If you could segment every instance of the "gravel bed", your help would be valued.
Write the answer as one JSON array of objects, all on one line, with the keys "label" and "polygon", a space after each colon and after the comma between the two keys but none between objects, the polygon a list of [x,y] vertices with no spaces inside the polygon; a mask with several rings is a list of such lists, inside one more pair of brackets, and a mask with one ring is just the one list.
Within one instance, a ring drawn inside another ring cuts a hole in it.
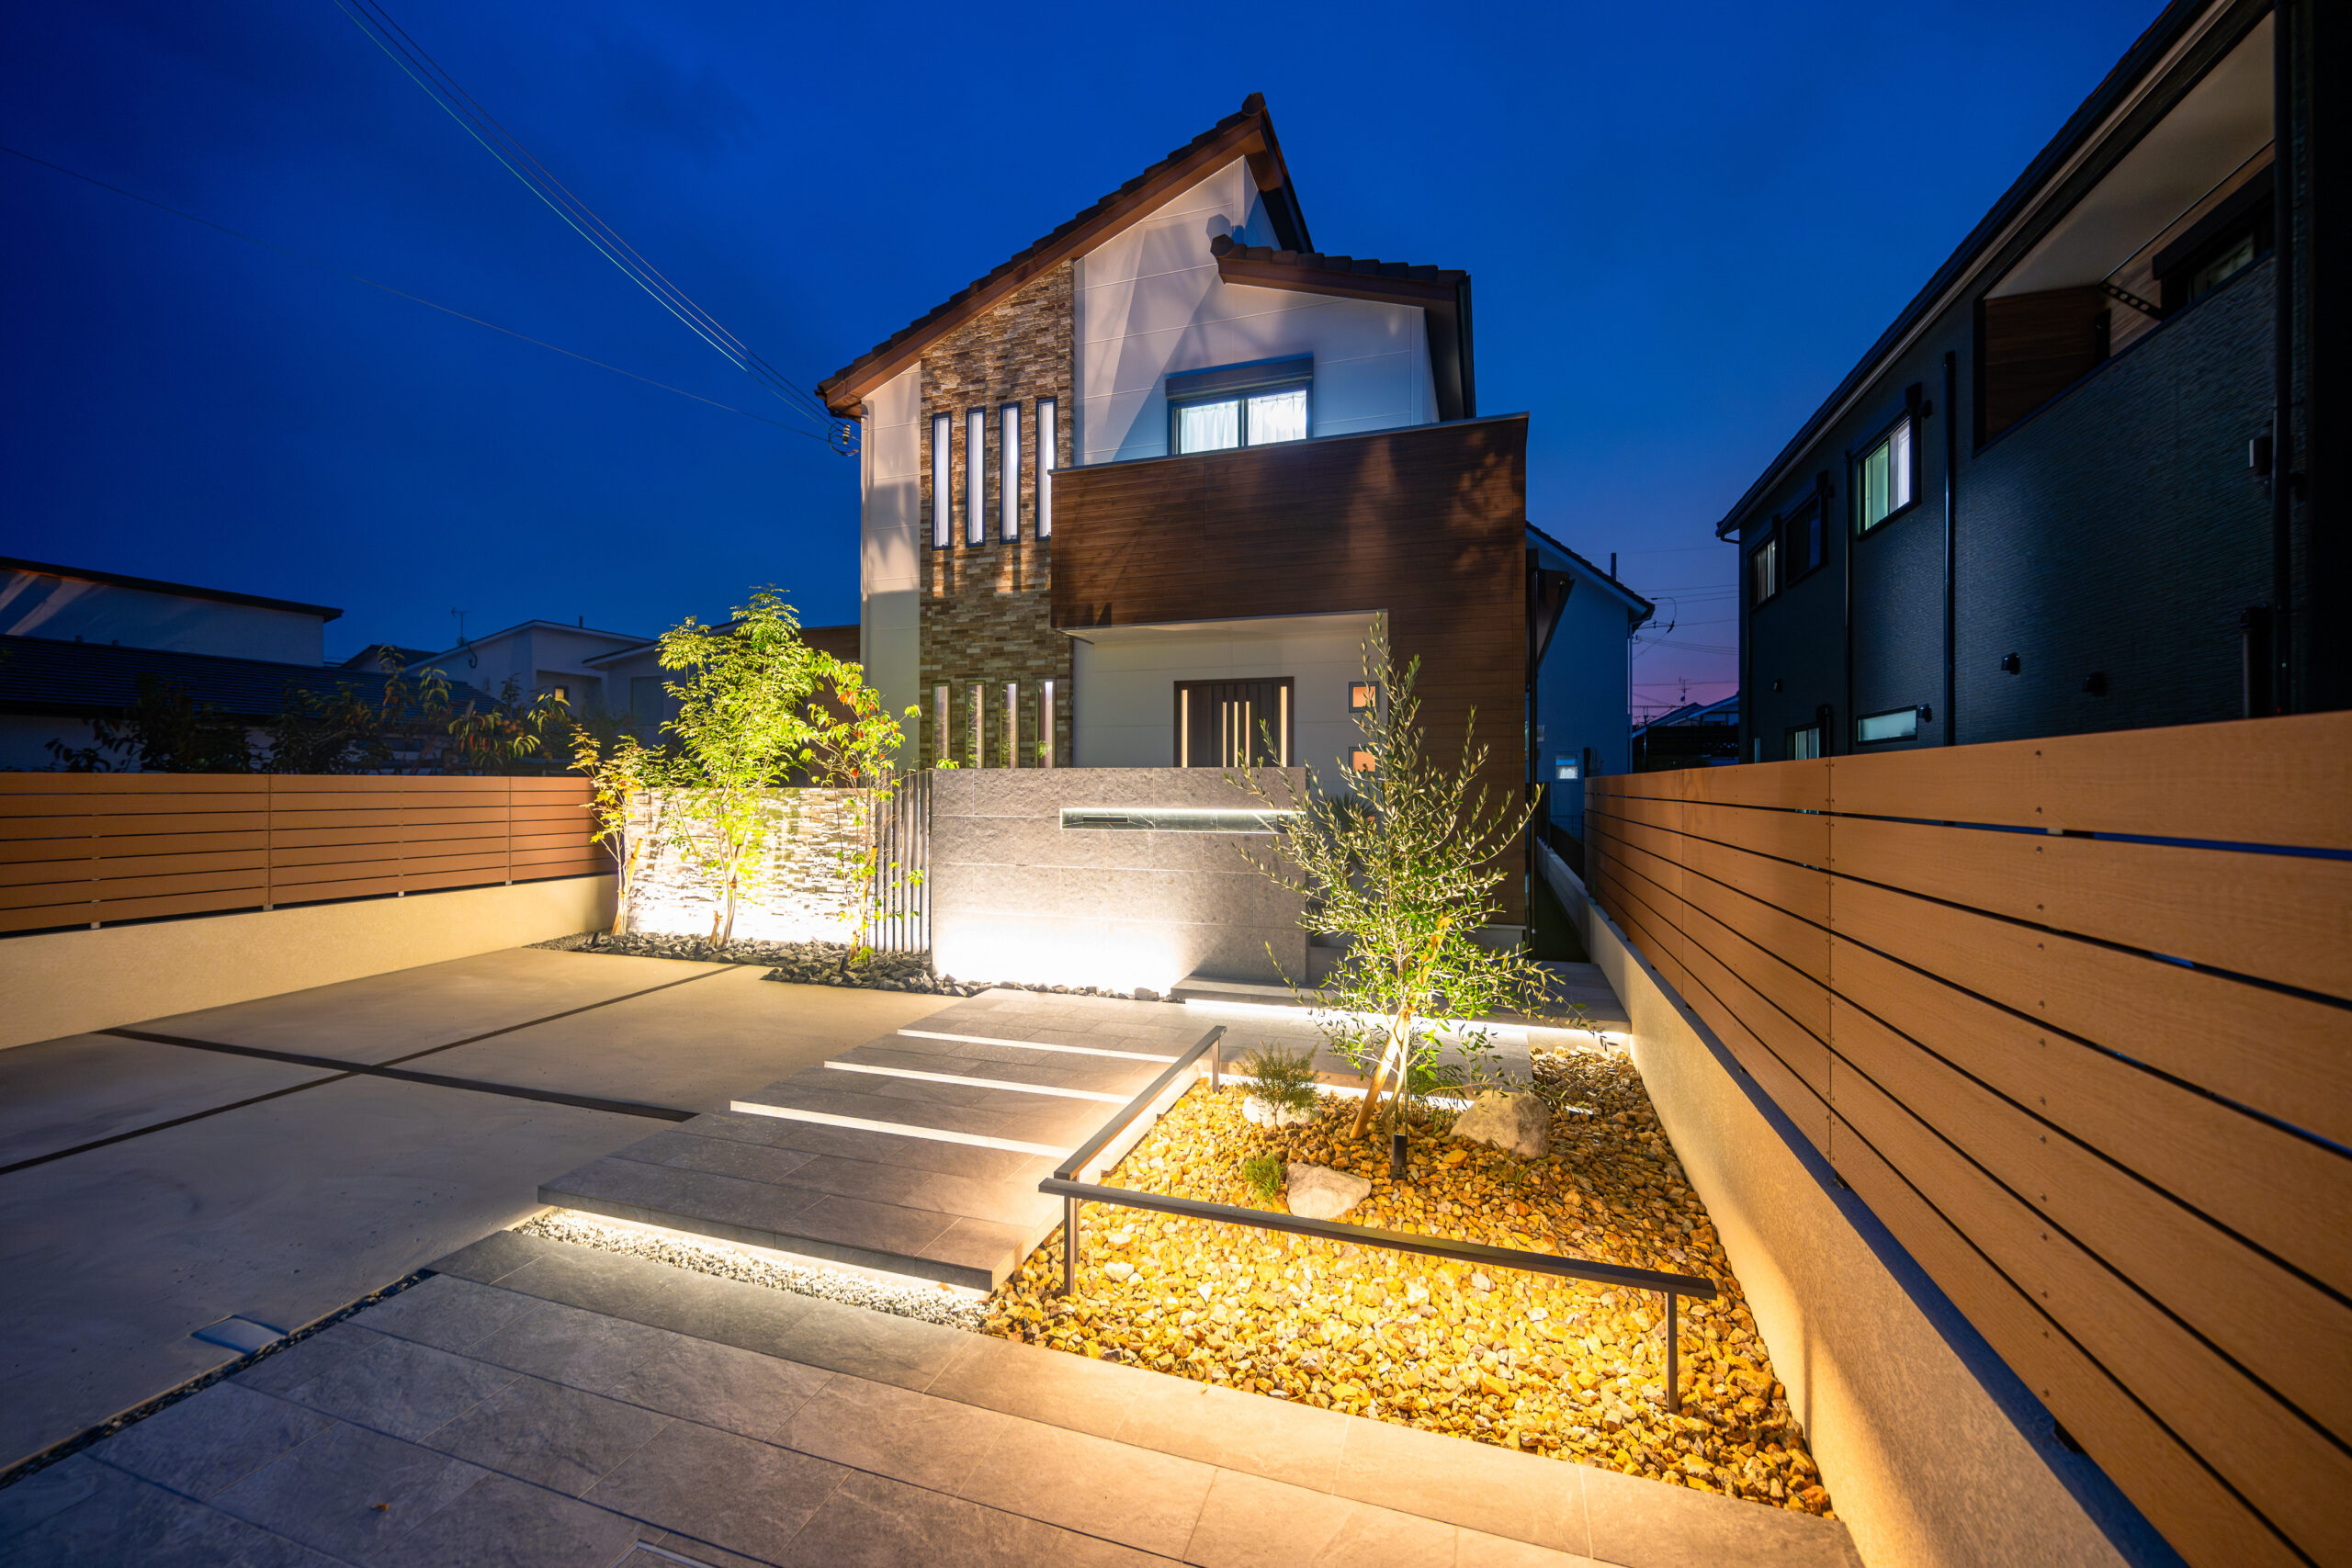
[{"label": "gravel bed", "polygon": [[696,1272],[969,1331],[978,1331],[986,1317],[986,1305],[940,1286],[892,1283],[861,1274],[819,1267],[795,1265],[763,1258],[719,1242],[704,1242],[657,1235],[630,1227],[605,1224],[577,1213],[555,1211],[513,1228],[520,1234],[645,1258]]},{"label": "gravel bed", "polygon": [[868,952],[861,962],[851,963],[853,949],[846,943],[769,942],[740,939],[717,946],[703,938],[682,934],[584,932],[531,945],[541,949],[770,966],[769,980],[956,997],[973,997],[993,988],[1148,1001],[1167,1000],[1150,988],[1123,991],[1087,987],[1048,986],[997,981],[973,981],[933,974],[930,953]]},{"label": "gravel bed", "polygon": [[1449,1137],[1442,1118],[1416,1122],[1405,1182],[1390,1182],[1385,1139],[1349,1137],[1355,1101],[1339,1100],[1307,1125],[1261,1130],[1243,1119],[1241,1089],[1191,1090],[1106,1179],[1106,1184],[1279,1211],[1282,1199],[1260,1196],[1240,1168],[1254,1155],[1349,1170],[1373,1188],[1345,1223],[1702,1276],[1721,1289],[1716,1301],[1681,1304],[1682,1414],[1665,1410],[1663,1301],[1654,1294],[1101,1205],[1089,1206],[1076,1299],[1060,1298],[1057,1235],[991,1297],[986,1333],[1831,1517],[1831,1505],[1716,1235],[1661,1131],[1630,1057],[1611,1049],[1537,1054],[1537,1081],[1555,1110],[1551,1155],[1526,1162]]}]

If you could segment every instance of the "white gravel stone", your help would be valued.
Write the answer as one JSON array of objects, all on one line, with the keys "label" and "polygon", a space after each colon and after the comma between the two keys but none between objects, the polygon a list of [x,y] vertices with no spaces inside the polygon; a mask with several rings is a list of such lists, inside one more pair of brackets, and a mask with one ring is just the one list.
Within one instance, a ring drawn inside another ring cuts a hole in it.
[{"label": "white gravel stone", "polygon": [[1368,1179],[1325,1167],[1293,1162],[1286,1168],[1286,1201],[1291,1213],[1303,1217],[1329,1220],[1340,1218],[1369,1196],[1372,1189]]}]

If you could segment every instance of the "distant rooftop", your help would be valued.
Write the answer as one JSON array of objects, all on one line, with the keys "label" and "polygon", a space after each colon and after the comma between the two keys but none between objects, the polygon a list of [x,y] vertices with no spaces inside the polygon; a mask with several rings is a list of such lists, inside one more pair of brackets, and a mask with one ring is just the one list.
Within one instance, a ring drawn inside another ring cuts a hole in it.
[{"label": "distant rooftop", "polygon": [[344,612],[338,608],[82,568],[0,557],[0,571],[14,571],[82,581],[159,593],[315,615],[323,622],[339,618]]}]

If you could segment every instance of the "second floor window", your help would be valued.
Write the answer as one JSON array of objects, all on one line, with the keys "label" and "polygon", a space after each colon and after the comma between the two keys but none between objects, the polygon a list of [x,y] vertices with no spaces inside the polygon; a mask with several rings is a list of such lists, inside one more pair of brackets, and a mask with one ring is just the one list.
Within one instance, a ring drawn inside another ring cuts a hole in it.
[{"label": "second floor window", "polygon": [[988,413],[982,409],[971,409],[967,415],[966,471],[967,486],[967,545],[980,545],[986,538],[986,470],[984,457]]},{"label": "second floor window", "polygon": [[1760,605],[1774,596],[1781,588],[1781,538],[1777,532],[1757,547],[1750,557],[1751,604]]},{"label": "second floor window", "polygon": [[1913,503],[1916,491],[1915,457],[1911,414],[1906,413],[1862,454],[1856,464],[1853,481],[1858,531],[1866,533]]},{"label": "second floor window", "polygon": [[1036,405],[1036,437],[1037,448],[1036,536],[1041,539],[1050,537],[1052,533],[1051,474],[1057,467],[1058,433],[1057,400],[1054,399],[1039,399]]},{"label": "second floor window", "polygon": [[1311,435],[1311,355],[1170,375],[1168,378],[1171,453],[1186,454],[1300,440]]},{"label": "second floor window", "polygon": [[932,426],[932,461],[933,468],[931,543],[934,547],[944,548],[952,543],[953,524],[952,460],[952,417],[946,413],[933,416]]}]

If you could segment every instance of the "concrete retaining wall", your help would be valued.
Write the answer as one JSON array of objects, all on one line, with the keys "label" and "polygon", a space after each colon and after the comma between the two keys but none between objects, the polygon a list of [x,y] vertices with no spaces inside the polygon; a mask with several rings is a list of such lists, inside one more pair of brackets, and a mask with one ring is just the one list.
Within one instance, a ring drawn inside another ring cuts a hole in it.
[{"label": "concrete retaining wall", "polygon": [[1632,1051],[1663,1125],[1717,1229],[1832,1496],[1869,1568],[2110,1568],[2125,1562],[2177,1562],[2096,1466],[2055,1443],[2047,1413],[1896,1243],[1611,921],[1557,855],[1539,848],[1542,868],[1629,1014]]},{"label": "concrete retaining wall", "polygon": [[[1247,864],[1241,846],[1270,847],[1272,839],[1216,832],[1064,829],[1059,812],[1068,807],[1248,808],[1260,805],[1212,769],[952,770],[934,774],[929,894],[934,968],[957,977],[1166,991],[1190,974],[1273,983],[1306,977],[1306,950],[1299,901]],[[1290,798],[1277,777],[1286,772],[1303,793],[1306,770],[1257,770],[1279,802]]]},{"label": "concrete retaining wall", "polygon": [[580,877],[0,938],[0,1049],[530,943],[610,924],[615,877]]}]

